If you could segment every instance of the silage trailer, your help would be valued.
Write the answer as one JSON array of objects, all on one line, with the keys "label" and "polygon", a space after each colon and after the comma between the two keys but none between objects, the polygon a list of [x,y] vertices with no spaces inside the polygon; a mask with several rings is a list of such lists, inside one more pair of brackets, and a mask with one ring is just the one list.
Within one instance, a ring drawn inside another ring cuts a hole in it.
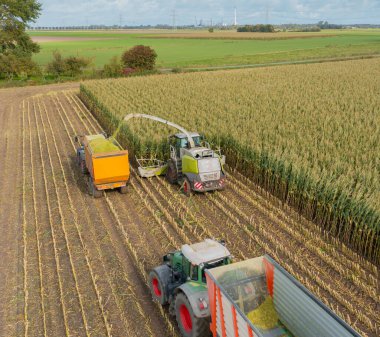
[{"label": "silage trailer", "polygon": [[102,196],[102,191],[109,189],[117,189],[124,195],[127,191],[127,184],[130,178],[130,167],[128,151],[123,149],[116,139],[105,134],[99,134],[95,135],[76,136],[76,141],[81,145],[77,149],[77,162],[81,170],[87,177],[87,181],[89,194],[97,198]]},{"label": "silage trailer", "polygon": [[[206,275],[210,309],[211,322],[210,327],[213,337],[282,337],[286,336],[303,337],[361,337],[357,332],[333,312],[283,268],[270,257],[266,255],[261,257],[206,270]],[[279,322],[269,329],[264,329],[251,321],[249,315],[266,294],[271,297]]]}]

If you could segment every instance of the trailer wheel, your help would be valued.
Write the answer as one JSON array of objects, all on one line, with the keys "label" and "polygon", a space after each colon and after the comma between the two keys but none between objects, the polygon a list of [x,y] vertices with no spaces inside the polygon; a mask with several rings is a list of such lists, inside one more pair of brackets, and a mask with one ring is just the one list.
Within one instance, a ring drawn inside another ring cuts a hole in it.
[{"label": "trailer wheel", "polygon": [[84,160],[80,160],[80,167],[81,171],[83,174],[87,174],[89,173],[88,171]]},{"label": "trailer wheel", "polygon": [[183,193],[188,197],[190,196],[192,191],[191,189],[191,185],[189,180],[186,176],[184,179],[183,186]]},{"label": "trailer wheel", "polygon": [[127,190],[127,186],[122,186],[121,188],[120,186],[119,192],[122,194],[126,194],[128,189]]},{"label": "trailer wheel", "polygon": [[88,180],[89,194],[91,195],[95,198],[99,198],[102,197],[103,194],[102,191],[97,190],[93,182],[91,177],[90,176]]},{"label": "trailer wheel", "polygon": [[206,318],[200,318],[196,317],[191,306],[189,301],[184,293],[181,292],[176,295],[175,301],[175,310],[177,323],[181,332],[184,337],[205,337],[210,336],[209,324],[209,320]]},{"label": "trailer wheel", "polygon": [[149,285],[153,299],[162,305],[168,304],[167,293],[167,286],[170,280],[171,269],[166,265],[162,265],[155,268],[150,272],[149,277]]},{"label": "trailer wheel", "polygon": [[171,159],[168,164],[168,166],[166,174],[166,178],[170,184],[176,184],[178,181],[178,175],[175,164],[174,163]]}]

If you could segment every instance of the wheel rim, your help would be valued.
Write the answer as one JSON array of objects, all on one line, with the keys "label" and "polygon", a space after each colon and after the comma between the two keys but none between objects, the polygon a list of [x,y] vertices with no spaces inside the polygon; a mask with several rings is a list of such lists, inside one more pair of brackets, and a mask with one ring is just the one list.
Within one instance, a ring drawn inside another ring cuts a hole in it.
[{"label": "wheel rim", "polygon": [[162,292],[161,291],[159,283],[157,279],[158,278],[153,278],[152,283],[152,285],[154,293],[157,297],[161,297]]},{"label": "wheel rim", "polygon": [[189,189],[188,183],[186,180],[184,183],[184,192],[187,193],[188,193]]},{"label": "wheel rim", "polygon": [[181,323],[183,327],[186,332],[191,332],[192,330],[192,321],[190,313],[186,305],[184,304],[183,303],[180,307],[180,317]]}]

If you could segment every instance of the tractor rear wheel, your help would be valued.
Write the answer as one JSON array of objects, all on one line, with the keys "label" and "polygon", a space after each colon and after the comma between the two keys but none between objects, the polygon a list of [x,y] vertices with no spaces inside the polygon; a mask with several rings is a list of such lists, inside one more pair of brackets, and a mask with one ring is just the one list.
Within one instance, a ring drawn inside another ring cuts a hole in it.
[{"label": "tractor rear wheel", "polygon": [[153,299],[162,305],[168,304],[167,291],[167,286],[170,280],[171,271],[169,267],[165,265],[163,265],[155,268],[150,272],[149,277],[149,285]]},{"label": "tractor rear wheel", "polygon": [[184,293],[181,292],[176,295],[175,301],[175,308],[176,318],[179,328],[181,332],[184,337],[206,337],[210,336],[209,324],[209,320],[206,318],[200,318],[196,317],[192,308],[189,301]]},{"label": "tractor rear wheel", "polygon": [[191,189],[191,185],[189,180],[186,176],[184,179],[183,186],[183,193],[188,197],[190,196],[192,191]]},{"label": "tractor rear wheel", "polygon": [[168,164],[168,168],[166,174],[166,178],[170,184],[176,184],[178,181],[178,173],[175,164],[171,159]]}]

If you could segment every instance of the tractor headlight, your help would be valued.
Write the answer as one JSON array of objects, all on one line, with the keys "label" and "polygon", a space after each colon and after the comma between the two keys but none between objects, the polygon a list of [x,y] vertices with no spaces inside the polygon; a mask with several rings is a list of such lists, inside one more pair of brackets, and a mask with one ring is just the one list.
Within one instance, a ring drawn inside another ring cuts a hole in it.
[{"label": "tractor headlight", "polygon": [[199,308],[201,311],[207,309],[208,307],[208,305],[205,299],[203,298],[199,298]]}]

